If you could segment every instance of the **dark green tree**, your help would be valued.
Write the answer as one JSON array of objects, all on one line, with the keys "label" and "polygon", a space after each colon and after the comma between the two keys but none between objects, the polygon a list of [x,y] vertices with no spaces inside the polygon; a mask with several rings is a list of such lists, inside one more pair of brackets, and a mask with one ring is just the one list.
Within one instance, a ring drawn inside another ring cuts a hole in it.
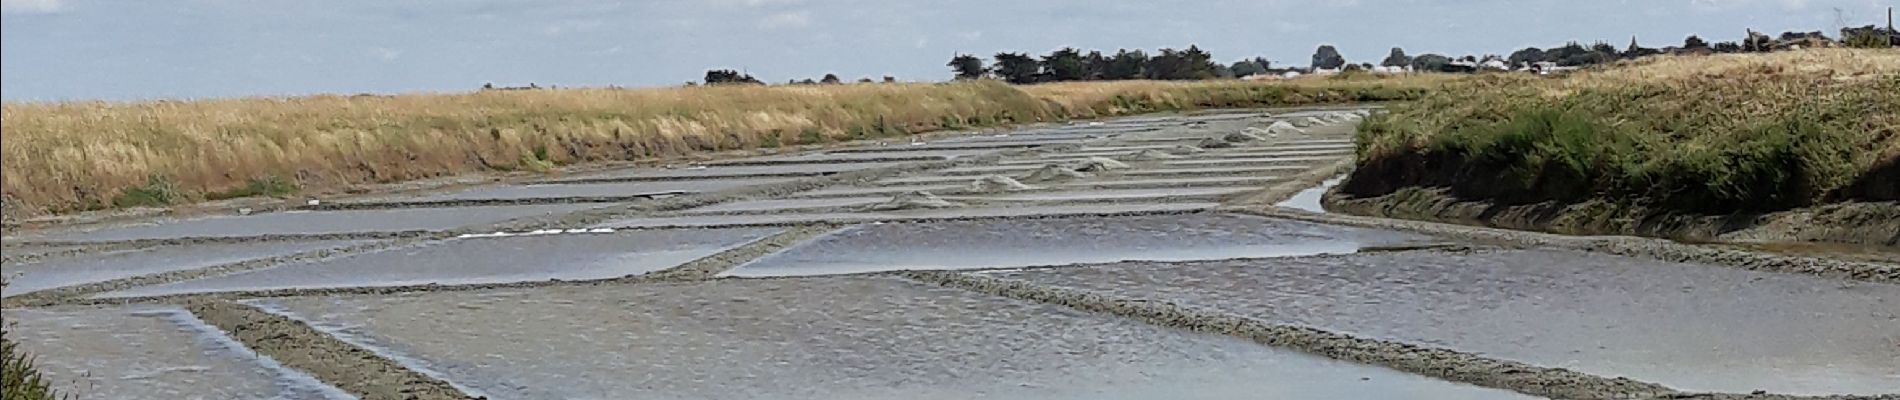
[{"label": "dark green tree", "polygon": [[708,85],[731,84],[762,84],[764,83],[750,75],[733,70],[727,69],[706,71],[703,81]]},{"label": "dark green tree", "polygon": [[1340,69],[1346,64],[1346,60],[1337,50],[1333,45],[1322,45],[1316,51],[1312,58],[1311,67],[1315,69]]},{"label": "dark green tree", "polygon": [[1120,50],[1108,60],[1108,66],[1105,72],[1105,79],[1115,80],[1141,79],[1145,73],[1144,69],[1149,61],[1149,56],[1142,50]]},{"label": "dark green tree", "polygon": [[1213,56],[1196,45],[1192,45],[1181,53],[1181,68],[1176,79],[1212,79],[1220,76],[1221,65],[1213,61]]},{"label": "dark green tree", "polygon": [[1505,60],[1514,67],[1522,66],[1527,64],[1546,61],[1546,54],[1544,50],[1534,47],[1529,47],[1512,53]]},{"label": "dark green tree", "polygon": [[1038,82],[1040,74],[1040,65],[1036,59],[1026,54],[1002,52],[994,55],[995,61],[991,70],[1000,77],[1008,82],[1015,84],[1025,84]]},{"label": "dark green tree", "polygon": [[1258,62],[1257,59],[1245,59],[1234,62],[1228,69],[1235,77],[1243,77],[1263,74],[1267,73],[1267,67]]},{"label": "dark green tree", "polygon": [[1692,35],[1686,38],[1682,47],[1684,49],[1692,49],[1709,48],[1710,44],[1698,36]]},{"label": "dark green tree", "polygon": [[1421,71],[1443,71],[1445,67],[1451,63],[1452,59],[1443,55],[1429,53],[1415,57],[1412,61],[1412,66],[1414,70]]},{"label": "dark green tree", "polygon": [[820,83],[825,84],[838,84],[842,83],[841,79],[834,74],[828,73],[821,78]]},{"label": "dark green tree", "polygon": [[1181,75],[1183,58],[1179,51],[1169,48],[1164,48],[1159,50],[1158,54],[1149,58],[1143,69],[1144,78],[1154,80],[1169,80]]},{"label": "dark green tree", "polygon": [[974,55],[962,54],[957,54],[947,65],[954,71],[956,79],[978,79],[983,77],[986,72],[982,60]]},{"label": "dark green tree", "polygon": [[1087,78],[1088,72],[1085,60],[1079,50],[1072,48],[1062,48],[1043,57],[1041,61],[1041,67],[1047,81],[1079,81]]},{"label": "dark green tree", "polygon": [[1395,47],[1391,49],[1389,56],[1382,61],[1380,65],[1386,67],[1401,67],[1410,66],[1412,61],[1411,57],[1407,56],[1403,48]]},{"label": "dark green tree", "polygon": [[1085,66],[1086,74],[1088,80],[1100,80],[1105,79],[1109,65],[1109,59],[1099,51],[1092,51],[1083,57],[1083,62]]}]

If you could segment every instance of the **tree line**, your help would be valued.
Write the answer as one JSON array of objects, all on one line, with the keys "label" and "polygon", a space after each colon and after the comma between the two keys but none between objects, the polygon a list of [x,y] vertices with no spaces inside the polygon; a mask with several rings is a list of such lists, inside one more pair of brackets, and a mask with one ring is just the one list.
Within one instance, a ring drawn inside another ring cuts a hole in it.
[{"label": "tree line", "polygon": [[[1662,54],[1706,54],[1763,52],[1812,47],[1900,47],[1900,32],[1870,26],[1842,29],[1839,41],[1819,32],[1785,32],[1775,37],[1749,30],[1742,40],[1711,43],[1698,36],[1689,36],[1679,45],[1656,48],[1642,46],[1634,37],[1628,45],[1621,48],[1601,41],[1586,45],[1575,41],[1547,49],[1529,46],[1504,56],[1494,55],[1455,57],[1432,53],[1412,56],[1396,46],[1378,63],[1351,63],[1332,45],[1319,45],[1306,67],[1277,68],[1264,57],[1253,57],[1225,64],[1215,61],[1213,55],[1194,44],[1182,50],[1163,48],[1152,54],[1140,49],[1120,49],[1111,55],[1098,50],[1083,51],[1069,46],[1040,55],[1018,52],[997,52],[987,59],[971,54],[957,54],[946,64],[958,80],[994,78],[1017,84],[1076,81],[1137,80],[1202,80],[1300,72],[1386,69],[1397,71],[1469,72],[1485,69],[1516,69],[1537,66],[1580,67]],[[729,69],[707,70],[703,83],[710,84],[766,84],[749,74]],[[844,84],[834,73],[819,79],[788,80],[787,84]],[[895,82],[895,77],[885,76],[883,82]],[[864,77],[858,83],[875,82]]]},{"label": "tree line", "polygon": [[973,54],[957,54],[945,65],[953,71],[955,79],[977,79],[993,77],[1017,84],[1049,82],[1147,79],[1152,80],[1199,80],[1244,76],[1270,72],[1270,61],[1257,57],[1225,64],[1214,61],[1213,55],[1194,44],[1183,50],[1164,48],[1151,55],[1142,49],[1120,49],[1112,56],[1095,49],[1085,53],[1073,47],[1065,47],[1040,56],[1017,52],[1000,52],[993,55],[988,62]]}]

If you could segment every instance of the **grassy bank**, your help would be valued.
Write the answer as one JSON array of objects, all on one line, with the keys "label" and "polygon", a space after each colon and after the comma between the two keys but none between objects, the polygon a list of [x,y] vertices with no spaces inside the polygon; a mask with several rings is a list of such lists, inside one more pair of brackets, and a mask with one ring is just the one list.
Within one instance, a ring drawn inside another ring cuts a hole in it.
[{"label": "grassy bank", "polygon": [[1251,107],[1413,99],[1446,77],[1323,79],[1290,83],[1214,82],[1104,82],[1014,87],[993,82],[800,86],[734,86],[637,89],[569,89],[385,96],[329,96],[122,103],[90,102],[5,104],[0,121],[2,191],[8,216],[169,204],[234,197],[328,192],[363,183],[393,182],[486,170],[536,170],[589,161],[646,159],[712,151],[822,143],[952,129],[1210,107]]},{"label": "grassy bank", "polygon": [[1900,81],[1900,52],[1885,50],[1815,50],[1756,55],[1651,58],[1557,78],[1510,75],[1487,76],[1452,84],[1415,102],[1394,106],[1389,114],[1370,119],[1360,132],[1360,166],[1340,191],[1358,197],[1382,196],[1408,188],[1443,188],[1456,198],[1509,205],[1603,201],[1653,212],[1715,215],[1775,211],[1848,200],[1895,201],[1895,160],[1900,157]]}]

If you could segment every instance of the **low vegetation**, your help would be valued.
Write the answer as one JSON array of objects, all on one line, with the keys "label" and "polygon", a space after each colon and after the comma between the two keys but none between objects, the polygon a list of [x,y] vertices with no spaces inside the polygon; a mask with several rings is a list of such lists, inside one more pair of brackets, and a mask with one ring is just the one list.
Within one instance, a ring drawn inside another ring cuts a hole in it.
[{"label": "low vegetation", "polygon": [[1647,58],[1557,78],[1496,74],[1450,84],[1416,102],[1394,106],[1389,114],[1370,119],[1360,133],[1360,167],[1341,189],[1354,196],[1379,196],[1410,187],[1445,188],[1458,197],[1510,205],[1546,202],[1575,203],[1601,199],[1663,212],[1717,215],[1781,210],[1846,200],[1897,201],[1893,187],[1900,184],[1893,166],[1900,157],[1900,64],[1900,51],[1829,49],[1762,54]]},{"label": "low vegetation", "polygon": [[139,102],[7,103],[0,110],[0,175],[9,216],[121,207],[158,206],[217,198],[325,193],[364,183],[393,182],[485,170],[540,170],[589,161],[651,159],[725,150],[826,143],[950,129],[1212,107],[1247,107],[1412,99],[1448,78],[1424,76],[1399,78],[1352,77],[1275,83],[1228,81],[1188,82],[1096,82],[1015,87],[988,80],[945,84],[880,84],[789,86],[719,85],[675,88],[490,90],[459,94],[371,95]]},{"label": "low vegetation", "polygon": [[[51,383],[34,367],[34,358],[18,348],[16,343],[6,337],[7,326],[0,326],[0,399],[11,400],[53,400],[59,398],[50,387]],[[0,287],[5,287],[5,282],[0,280]]]}]

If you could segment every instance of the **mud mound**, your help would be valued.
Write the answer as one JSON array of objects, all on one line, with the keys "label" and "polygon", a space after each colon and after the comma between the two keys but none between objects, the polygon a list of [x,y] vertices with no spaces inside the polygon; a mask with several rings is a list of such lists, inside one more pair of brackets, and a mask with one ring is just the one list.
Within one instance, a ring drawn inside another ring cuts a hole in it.
[{"label": "mud mound", "polygon": [[1314,117],[1306,117],[1298,119],[1292,120],[1291,119],[1290,124],[1296,127],[1310,127],[1323,124],[1323,122],[1320,118]]},{"label": "mud mound", "polygon": [[1260,141],[1267,141],[1267,131],[1251,127],[1242,131],[1228,134],[1221,139],[1228,142],[1238,143]]},{"label": "mud mound", "polygon": [[1165,151],[1168,154],[1178,155],[1197,154],[1206,152],[1206,150],[1200,147],[1187,145],[1178,145]]},{"label": "mud mound", "polygon": [[[1152,149],[1148,149],[1126,157],[1127,160],[1136,161],[1146,161],[1161,160],[1178,159],[1183,157],[1160,150]],[[1194,149],[1196,152],[1205,151],[1198,148],[1194,148],[1190,146],[1180,146]]]},{"label": "mud mound", "polygon": [[897,195],[888,201],[864,206],[864,210],[875,211],[888,211],[922,209],[935,209],[961,207],[962,204],[951,202],[940,198],[930,193],[922,191],[914,191]]},{"label": "mud mound", "polygon": [[1020,182],[1029,183],[1061,182],[1091,177],[1088,173],[1078,172],[1073,170],[1059,165],[1050,164],[1042,167],[1019,179]]},{"label": "mud mound", "polygon": [[1234,143],[1212,138],[1208,138],[1203,140],[1197,144],[1197,147],[1205,149],[1211,149],[1230,148],[1235,146]]},{"label": "mud mound", "polygon": [[1305,133],[1300,129],[1291,124],[1284,121],[1276,121],[1265,129],[1269,137],[1281,135],[1298,134]]},{"label": "mud mound", "polygon": [[1090,157],[1087,159],[1079,162],[1070,167],[1073,171],[1088,173],[1097,173],[1118,170],[1130,169],[1129,165],[1112,159],[1101,157]]},{"label": "mud mound", "polygon": [[1036,188],[1009,177],[1000,175],[988,175],[971,183],[970,190],[980,192],[1004,192],[1011,191],[1032,190]]}]

